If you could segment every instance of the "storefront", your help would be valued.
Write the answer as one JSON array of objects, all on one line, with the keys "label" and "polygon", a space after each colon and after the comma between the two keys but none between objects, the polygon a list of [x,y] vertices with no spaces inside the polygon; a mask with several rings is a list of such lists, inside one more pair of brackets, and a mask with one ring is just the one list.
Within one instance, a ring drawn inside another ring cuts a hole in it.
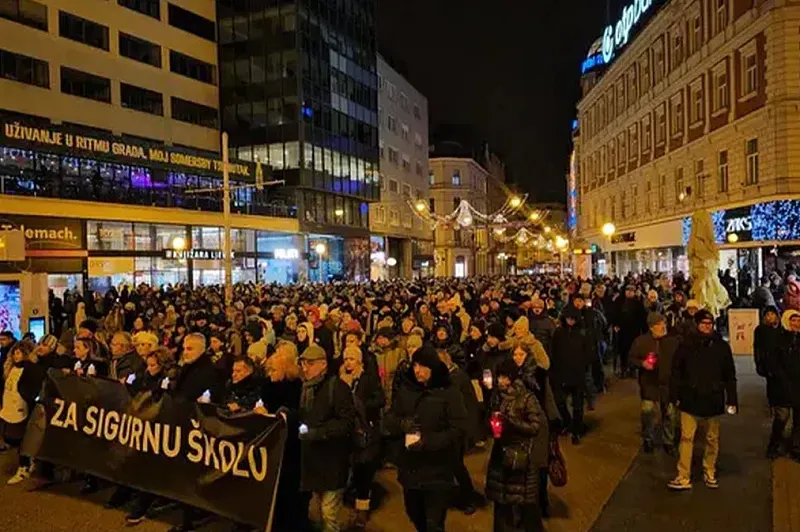
[{"label": "storefront", "polygon": [[388,266],[389,257],[387,254],[387,238],[379,235],[372,235],[370,238],[370,280],[384,280],[389,278],[389,264]]},{"label": "storefront", "polygon": [[345,278],[345,260],[344,253],[345,239],[338,236],[313,234],[308,236],[306,253],[308,257],[308,277],[310,282],[325,282]]},{"label": "storefront", "polygon": [[[624,276],[630,273],[654,272],[673,273],[680,271],[688,272],[688,264],[682,239],[682,220],[673,221],[655,224],[618,232],[609,239],[601,236],[589,240],[589,244],[599,251],[594,254],[595,262],[594,268],[597,275],[608,275],[611,270],[615,275]],[[607,263],[609,257],[612,261],[611,267]]]}]

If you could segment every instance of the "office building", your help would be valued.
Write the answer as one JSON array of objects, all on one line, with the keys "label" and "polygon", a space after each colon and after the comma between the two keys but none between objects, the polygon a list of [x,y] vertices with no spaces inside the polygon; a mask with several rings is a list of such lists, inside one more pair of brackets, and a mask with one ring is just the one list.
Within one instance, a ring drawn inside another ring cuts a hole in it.
[{"label": "office building", "polygon": [[[595,272],[687,271],[686,249],[693,212],[703,209],[711,210],[721,252],[721,268],[739,271],[740,287],[752,286],[756,277],[795,260],[800,244],[800,160],[795,156],[799,147],[800,115],[796,103],[800,93],[800,64],[797,60],[799,4],[783,0],[767,2],[753,0],[673,1],[641,3],[644,8],[607,29],[584,64],[583,95],[578,105],[579,125],[575,133],[575,161],[569,180],[570,211],[577,236],[603,250],[595,258]],[[609,239],[600,233],[602,225],[612,222],[617,230]],[[614,266],[604,263],[610,255]]]},{"label": "office building", "polygon": [[400,277],[407,278],[433,275],[433,233],[430,224],[414,213],[415,202],[423,200],[427,203],[428,191],[428,110],[427,99],[383,58],[378,56],[379,103],[379,133],[381,202],[371,206],[370,218],[371,242],[371,271],[373,279]]}]

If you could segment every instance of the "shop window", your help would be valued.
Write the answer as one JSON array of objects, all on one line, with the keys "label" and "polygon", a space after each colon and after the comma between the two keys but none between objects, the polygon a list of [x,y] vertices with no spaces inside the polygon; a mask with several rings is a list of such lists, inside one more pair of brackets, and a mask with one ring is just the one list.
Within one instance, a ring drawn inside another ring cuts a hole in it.
[{"label": "shop window", "polygon": [[87,221],[87,244],[89,250],[118,251],[134,251],[134,231],[133,224],[121,222],[91,221]]},{"label": "shop window", "polygon": [[[138,224],[134,224],[134,247],[136,251],[153,251],[153,237],[150,224]],[[138,261],[137,263],[137,270],[138,268]]]}]

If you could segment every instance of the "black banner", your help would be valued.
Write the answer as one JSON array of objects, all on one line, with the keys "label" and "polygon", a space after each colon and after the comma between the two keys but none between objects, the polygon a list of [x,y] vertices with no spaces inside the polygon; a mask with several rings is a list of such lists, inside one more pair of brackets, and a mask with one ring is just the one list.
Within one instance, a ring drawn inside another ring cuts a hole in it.
[{"label": "black banner", "polygon": [[51,370],[46,380],[40,401],[30,421],[22,451],[37,458],[86,472],[104,479],[185,503],[244,524],[269,531],[286,436],[286,426],[282,419],[249,414],[225,416],[214,405],[191,403],[175,399],[166,394],[156,397],[147,392],[131,397],[126,386],[115,381],[67,375]]}]

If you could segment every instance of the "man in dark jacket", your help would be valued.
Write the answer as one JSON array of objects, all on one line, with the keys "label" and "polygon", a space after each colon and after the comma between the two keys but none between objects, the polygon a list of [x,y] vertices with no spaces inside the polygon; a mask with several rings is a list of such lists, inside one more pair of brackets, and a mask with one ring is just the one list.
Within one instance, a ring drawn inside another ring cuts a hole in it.
[{"label": "man in dark jacket", "polygon": [[580,293],[576,293],[573,297],[573,305],[581,314],[582,320],[590,350],[590,371],[587,375],[588,401],[591,411],[594,405],[595,393],[601,393],[605,386],[605,380],[602,357],[609,326],[605,316],[599,311],[587,305],[585,297]]},{"label": "man in dark jacket", "polygon": [[704,481],[707,487],[714,489],[719,486],[716,476],[716,465],[719,452],[719,416],[725,413],[735,414],[738,410],[736,371],[730,346],[714,329],[714,317],[708,310],[699,310],[695,316],[697,333],[683,339],[674,357],[670,383],[670,402],[676,403],[680,412],[681,438],[679,449],[678,476],[667,485],[671,490],[691,490],[691,468],[694,439],[699,421],[707,421],[707,426],[705,453],[703,459]]},{"label": "man in dark jacket", "polygon": [[556,322],[549,316],[545,310],[545,302],[539,298],[534,298],[531,303],[531,308],[528,314],[530,331],[543,346],[549,356],[552,348],[552,340],[556,327]]},{"label": "man in dark jacket", "polygon": [[444,532],[448,500],[448,492],[454,485],[454,463],[453,456],[457,456],[467,430],[465,409],[458,391],[451,386],[447,367],[439,359],[435,350],[428,344],[414,353],[412,371],[413,377],[401,388],[384,421],[386,434],[403,438],[404,446],[398,460],[399,480],[403,487],[406,512],[418,532]]},{"label": "man in dark jacket", "polygon": [[619,357],[620,369],[621,376],[625,377],[630,374],[628,357],[632,343],[637,337],[646,331],[646,311],[640,298],[636,297],[636,289],[632,284],[625,287],[624,296],[617,299],[613,320],[614,330],[616,334],[616,345]]},{"label": "man in dark jacket", "polygon": [[494,376],[497,368],[510,354],[509,350],[500,348],[501,342],[505,340],[505,327],[500,323],[493,323],[487,329],[486,340],[479,352],[477,356],[478,365],[481,369],[481,373],[480,382],[484,397],[484,404],[488,404],[494,387]]},{"label": "man in dark jacket", "polygon": [[772,460],[778,457],[780,453],[780,444],[783,438],[783,431],[789,416],[783,416],[781,409],[786,401],[785,395],[776,376],[773,372],[779,355],[779,351],[788,337],[784,337],[780,324],[780,314],[776,307],[768,307],[764,312],[762,321],[756,328],[754,332],[754,355],[756,370],[758,374],[766,379],[768,403],[774,414],[772,435],[767,450],[767,457]]},{"label": "man in dark jacket", "polygon": [[235,360],[232,367],[231,376],[225,387],[223,396],[221,401],[216,401],[226,407],[227,411],[233,413],[250,411],[254,409],[261,396],[262,385],[253,374],[255,370],[253,361],[247,357],[243,357]]},{"label": "man in dark jacket", "polygon": [[[579,311],[573,306],[569,306],[564,309],[561,316],[562,326],[555,331],[551,356],[550,378],[556,401],[565,427],[569,427],[574,445],[579,443],[584,431],[583,413],[586,385],[586,373],[591,363],[592,350],[585,332],[581,324],[581,317]],[[572,414],[568,411],[567,404],[568,397],[572,398]]]},{"label": "man in dark jacket", "polygon": [[768,382],[773,381],[771,391],[768,384],[768,393],[771,392],[770,405],[774,407],[774,418],[770,443],[770,458],[774,458],[779,454],[784,431],[791,415],[793,425],[789,455],[794,460],[800,462],[800,312],[790,309],[785,312],[782,321],[785,329],[779,341],[779,347],[774,357],[768,358],[766,371],[768,376]]},{"label": "man in dark jacket", "polygon": [[643,445],[644,451],[649,454],[653,452],[656,432],[655,419],[656,408],[660,406],[662,426],[663,449],[670,455],[674,455],[678,415],[674,404],[669,402],[669,388],[672,362],[680,341],[676,336],[668,334],[666,318],[658,313],[651,313],[648,317],[649,332],[638,337],[631,346],[630,359],[632,364],[639,368],[639,380],[641,399],[641,414]]},{"label": "man in dark jacket", "polygon": [[338,376],[328,376],[326,351],[320,345],[310,344],[301,355],[303,380],[299,416],[299,437],[301,441],[301,490],[310,501],[312,494],[317,494],[321,502],[321,511],[324,532],[337,532],[342,529],[337,516],[342,507],[344,491],[347,485],[352,445],[355,429],[355,408],[350,389]]},{"label": "man in dark jacket", "polygon": [[145,368],[145,361],[135,352],[130,334],[123,332],[119,332],[113,335],[110,345],[112,358],[109,367],[109,378],[123,382],[127,381],[130,374],[135,374],[137,379],[143,375]]}]

